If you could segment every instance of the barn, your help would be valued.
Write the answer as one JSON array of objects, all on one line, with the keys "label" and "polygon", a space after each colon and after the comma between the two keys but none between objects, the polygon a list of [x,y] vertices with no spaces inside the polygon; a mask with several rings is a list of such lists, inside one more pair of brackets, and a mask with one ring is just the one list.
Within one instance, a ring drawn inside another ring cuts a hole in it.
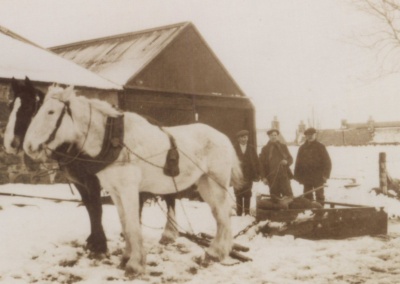
[{"label": "barn", "polygon": [[251,102],[228,72],[192,23],[186,22],[142,31],[123,34],[73,43],[51,48],[53,52],[125,88],[119,95],[119,106],[123,109],[132,111],[154,118],[166,126],[170,126],[198,122],[209,124],[234,139],[236,132],[242,129],[248,129],[253,134],[250,138],[252,144],[256,144],[254,107]]}]

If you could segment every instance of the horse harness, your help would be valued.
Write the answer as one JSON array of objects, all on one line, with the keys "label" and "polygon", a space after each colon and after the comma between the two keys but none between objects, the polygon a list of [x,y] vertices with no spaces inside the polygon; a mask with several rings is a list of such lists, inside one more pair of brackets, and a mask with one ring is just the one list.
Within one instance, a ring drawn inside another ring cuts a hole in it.
[{"label": "horse harness", "polygon": [[57,120],[56,123],[55,127],[52,132],[48,138],[44,143],[44,144],[48,144],[54,140],[57,132],[59,128],[61,125],[62,120],[66,112],[68,113],[68,114],[71,118],[73,121],[72,113],[69,102],[65,102],[61,101],[64,105],[60,115]]},{"label": "horse harness", "polygon": [[[100,153],[95,157],[84,154],[75,146],[65,143],[58,147],[53,153],[53,158],[57,160],[62,167],[72,163],[74,167],[78,167],[85,170],[87,174],[95,174],[102,170],[115,161],[119,155],[124,146],[123,142],[124,138],[124,116],[122,115],[114,118],[109,116],[107,119],[105,133]],[[170,148],[168,151],[163,171],[165,175],[173,177],[179,175],[179,154],[175,140],[173,136],[167,132],[162,127],[158,127],[168,136],[170,143]],[[72,119],[71,111],[68,104],[65,104],[65,106],[57,121],[55,128],[46,143],[48,143],[54,140],[56,133],[61,124],[62,119],[65,113],[68,113]]]},{"label": "horse harness", "polygon": [[53,153],[52,157],[58,161],[61,167],[69,165],[70,166],[78,167],[85,170],[87,174],[95,174],[102,170],[117,159],[123,147],[122,142],[124,138],[124,124],[123,116],[117,117],[107,117],[105,133],[103,140],[101,152],[96,157],[92,157],[86,154],[81,153],[80,149],[73,145],[65,143],[56,148],[56,149]]}]

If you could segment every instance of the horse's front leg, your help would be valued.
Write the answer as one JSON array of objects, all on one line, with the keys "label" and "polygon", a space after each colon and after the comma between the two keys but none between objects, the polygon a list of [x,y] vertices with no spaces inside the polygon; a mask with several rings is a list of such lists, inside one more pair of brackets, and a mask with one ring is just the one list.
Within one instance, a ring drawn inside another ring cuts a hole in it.
[{"label": "horse's front leg", "polygon": [[215,238],[211,242],[210,246],[207,250],[207,255],[212,259],[219,261],[223,260],[224,258],[228,256],[232,248],[233,240],[230,219],[230,211],[231,205],[228,197],[228,193],[225,188],[228,188],[222,186],[214,180],[204,175],[200,180],[198,189],[201,196],[209,205],[217,224],[217,230]]},{"label": "horse's front leg", "polygon": [[166,195],[164,198],[166,202],[167,208],[167,219],[164,231],[160,240],[160,243],[163,244],[173,243],[178,236],[179,234],[176,220],[175,207],[175,196],[173,195]]},{"label": "horse's front leg", "polygon": [[84,177],[73,176],[75,181],[74,184],[81,196],[84,205],[87,210],[89,217],[91,229],[91,233],[87,239],[87,248],[92,252],[96,254],[107,253],[107,243],[106,238],[102,224],[102,214],[101,193],[100,195],[101,187],[99,181],[96,176],[92,175],[87,175]]},{"label": "horse's front leg", "polygon": [[[125,231],[126,227],[125,222],[126,224],[126,217],[123,208],[123,206],[121,198],[117,191],[115,191],[110,185],[108,188],[113,190],[109,192],[113,202],[114,203],[118,213],[121,225],[122,231],[122,236],[123,236],[125,240],[126,233]],[[119,268],[124,269],[125,269],[126,265],[130,258],[131,251],[131,247],[129,242],[126,242],[126,245],[125,250],[123,254]]]},{"label": "horse's front leg", "polygon": [[143,273],[145,268],[145,252],[143,247],[143,243],[140,224],[139,211],[139,186],[141,179],[141,174],[140,169],[134,166],[116,166],[100,172],[98,175],[102,183],[109,183],[112,189],[110,193],[117,202],[116,203],[120,217],[126,244],[126,249],[123,258],[123,262],[127,260],[125,268],[127,276],[131,277]]}]

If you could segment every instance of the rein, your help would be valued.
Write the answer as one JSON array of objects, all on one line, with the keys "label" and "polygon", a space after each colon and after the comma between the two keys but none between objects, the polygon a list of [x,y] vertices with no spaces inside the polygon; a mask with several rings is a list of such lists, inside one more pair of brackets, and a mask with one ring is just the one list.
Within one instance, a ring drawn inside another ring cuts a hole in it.
[{"label": "rein", "polygon": [[[54,129],[47,140],[42,144],[46,144],[45,145],[53,141],[58,130],[61,125],[62,120],[65,114],[66,111],[71,118],[74,122],[73,118],[72,113],[69,102],[65,102],[61,101],[63,104],[64,102],[64,107],[57,121]],[[69,164],[73,162],[78,159],[82,152],[83,147],[85,146],[89,133],[91,126],[92,108],[90,104],[89,105],[89,119],[88,126],[82,146],[80,148],[74,156],[69,160],[62,163],[64,166]],[[53,153],[59,156],[68,157],[71,155],[67,155],[61,152],[54,149],[54,150],[48,147],[45,147],[48,149]],[[67,149],[69,150],[72,146],[72,145]],[[60,165],[61,165],[60,161],[58,161]]]}]

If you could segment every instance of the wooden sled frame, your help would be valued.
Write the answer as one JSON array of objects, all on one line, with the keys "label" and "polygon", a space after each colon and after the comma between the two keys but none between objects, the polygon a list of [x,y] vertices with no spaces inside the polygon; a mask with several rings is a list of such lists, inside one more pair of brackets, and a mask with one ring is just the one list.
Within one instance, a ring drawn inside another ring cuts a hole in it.
[{"label": "wooden sled frame", "polygon": [[[387,234],[388,220],[388,214],[381,208],[351,204],[332,202],[325,202],[325,207],[329,206],[329,208],[317,209],[298,209],[276,210],[270,210],[257,207],[256,216],[257,221],[269,220],[273,222],[281,222],[286,223],[280,228],[272,228],[268,224],[261,229],[262,232],[271,235],[292,235],[296,237],[315,240],[322,239],[342,239],[370,235],[368,236]],[[309,210],[309,217],[301,218],[297,217]]]}]

